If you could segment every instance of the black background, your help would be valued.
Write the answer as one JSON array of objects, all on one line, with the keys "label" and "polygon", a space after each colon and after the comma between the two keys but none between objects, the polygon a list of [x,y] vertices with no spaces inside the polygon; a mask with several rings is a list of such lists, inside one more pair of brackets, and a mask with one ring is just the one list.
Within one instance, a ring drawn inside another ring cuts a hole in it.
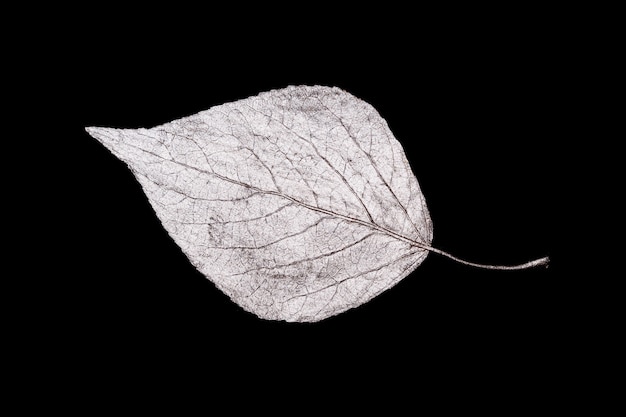
[{"label": "black background", "polygon": [[[556,150],[562,137],[564,89],[569,81],[564,55],[569,41],[549,12],[500,11],[497,19],[481,10],[448,10],[433,14],[395,10],[365,15],[315,10],[289,17],[257,18],[254,11],[192,12],[158,17],[101,10],[85,12],[78,21],[42,41],[47,53],[38,58],[48,69],[39,73],[47,97],[40,104],[55,107],[54,127],[59,134],[52,147],[62,151],[55,169],[57,211],[48,222],[56,231],[54,272],[63,278],[53,286],[64,294],[53,303],[49,332],[72,362],[85,363],[85,372],[154,375],[184,370],[203,379],[219,379],[224,386],[262,385],[266,375],[281,378],[281,389],[298,392],[298,384],[326,374],[325,388],[357,383],[374,391],[391,386],[416,390],[417,385],[442,396],[451,386],[470,387],[523,404],[551,396],[557,379],[563,376],[567,349],[563,344],[565,317],[557,277],[560,260],[554,246]],[[478,270],[433,254],[402,282],[364,305],[318,323],[300,324],[264,321],[240,308],[195,270],[162,227],[129,169],[84,131],[84,126],[150,127],[267,90],[300,84],[337,86],[374,105],[401,142],[425,196],[434,224],[434,246],[467,260],[491,264],[515,264],[545,256],[553,258],[550,267],[511,272]],[[408,388],[399,378],[409,378]]]}]

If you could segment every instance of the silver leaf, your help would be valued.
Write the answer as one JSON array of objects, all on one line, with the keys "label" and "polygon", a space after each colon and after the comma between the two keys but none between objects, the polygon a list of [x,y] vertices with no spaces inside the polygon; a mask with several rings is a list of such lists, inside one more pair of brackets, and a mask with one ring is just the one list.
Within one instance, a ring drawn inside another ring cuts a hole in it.
[{"label": "silver leaf", "polygon": [[315,86],[298,86],[262,93],[257,96],[213,107],[206,111],[149,129],[86,128],[88,132],[128,165],[141,185],[163,226],[193,264],[210,280],[240,306],[264,319],[295,321],[318,321],[362,304],[399,282],[423,262],[430,250],[466,263],[431,247],[433,228],[422,193],[399,142],[395,139],[386,122],[371,105],[338,88]]}]

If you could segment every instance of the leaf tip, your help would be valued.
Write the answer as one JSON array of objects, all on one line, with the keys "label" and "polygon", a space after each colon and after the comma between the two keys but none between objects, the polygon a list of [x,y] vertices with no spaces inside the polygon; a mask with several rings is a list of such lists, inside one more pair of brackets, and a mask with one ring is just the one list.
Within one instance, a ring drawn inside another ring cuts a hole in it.
[{"label": "leaf tip", "polygon": [[108,145],[118,141],[118,137],[115,132],[119,129],[100,127],[91,126],[89,127],[85,127],[85,131],[91,136],[96,139],[103,144]]},{"label": "leaf tip", "polygon": [[100,132],[101,128],[93,126],[89,126],[84,128],[87,133],[91,136],[97,139],[99,135],[99,130]]}]

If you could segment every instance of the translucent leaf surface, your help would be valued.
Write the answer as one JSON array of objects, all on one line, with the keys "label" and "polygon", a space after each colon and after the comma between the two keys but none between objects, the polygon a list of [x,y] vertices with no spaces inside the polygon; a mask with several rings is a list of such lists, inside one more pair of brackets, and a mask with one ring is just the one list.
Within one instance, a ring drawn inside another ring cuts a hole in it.
[{"label": "translucent leaf surface", "polygon": [[416,268],[430,251],[442,252],[431,248],[432,226],[423,196],[402,149],[385,122],[372,106],[338,88],[300,86],[267,92],[242,100],[213,107],[209,110],[150,129],[87,128],[88,132],[128,165],[143,188],[163,226],[193,264],[209,279],[243,308],[265,319],[296,321],[317,321],[362,304],[394,285]]}]

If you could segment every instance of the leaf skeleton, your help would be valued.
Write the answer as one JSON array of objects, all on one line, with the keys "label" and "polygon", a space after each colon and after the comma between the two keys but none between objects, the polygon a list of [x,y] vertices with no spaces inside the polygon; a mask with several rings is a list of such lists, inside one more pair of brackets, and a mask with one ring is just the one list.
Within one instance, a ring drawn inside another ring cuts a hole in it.
[{"label": "leaf skeleton", "polygon": [[164,227],[194,266],[241,307],[263,319],[308,322],[319,321],[365,303],[396,284],[419,266],[430,252],[469,266],[495,270],[520,270],[549,264],[547,257],[512,266],[478,264],[461,259],[432,246],[433,228],[425,200],[401,145],[391,132],[386,122],[371,105],[336,87],[314,86],[290,86],[218,106],[150,129],[120,129],[104,127],[87,127],[88,132],[131,169]]}]

